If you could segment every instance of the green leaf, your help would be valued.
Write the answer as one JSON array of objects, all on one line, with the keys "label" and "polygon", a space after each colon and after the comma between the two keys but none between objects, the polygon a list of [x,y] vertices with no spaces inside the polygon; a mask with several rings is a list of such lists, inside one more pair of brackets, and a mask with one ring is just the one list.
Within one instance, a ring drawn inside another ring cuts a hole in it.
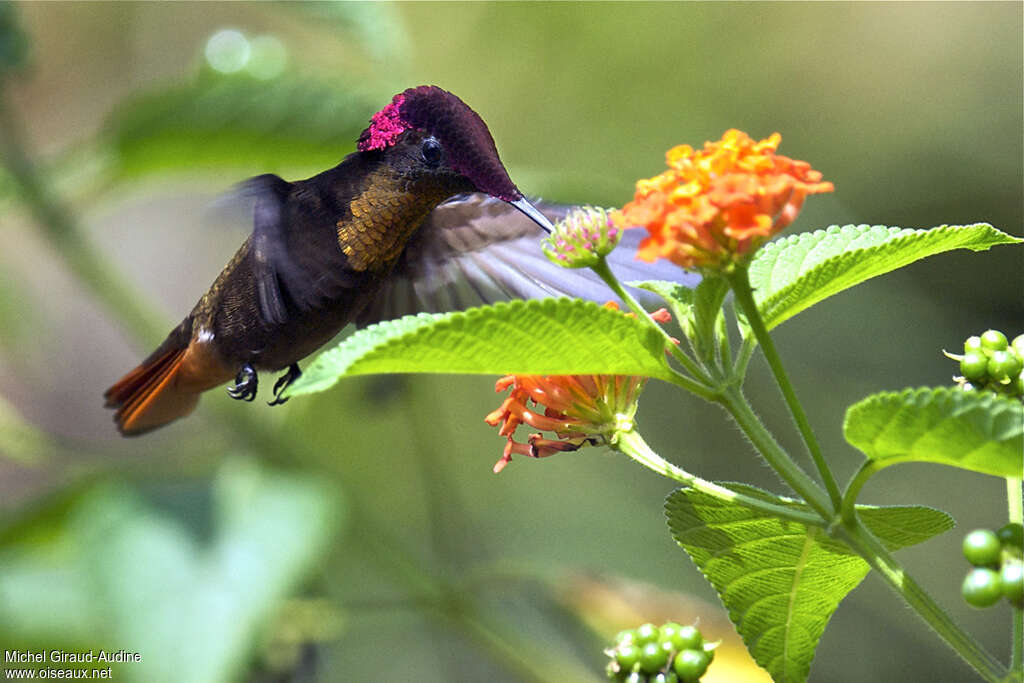
[{"label": "green leaf", "polygon": [[[838,604],[867,574],[870,566],[843,543],[830,538],[823,529],[781,519],[690,489],[677,489],[666,500],[666,513],[672,534],[717,591],[753,658],[779,682],[794,683],[806,680],[819,639]],[[862,520],[889,549],[913,545],[951,528],[954,522],[944,513],[927,507],[883,507],[857,506]],[[808,506],[743,484],[727,484],[729,489],[809,513]]]},{"label": "green leaf", "polygon": [[122,179],[158,172],[232,168],[244,172],[283,172],[296,168],[317,170],[334,165],[355,148],[355,142],[379,102],[371,102],[363,92],[343,88],[336,82],[326,83],[288,73],[271,80],[260,80],[244,75],[227,76],[205,73],[193,81],[150,92],[124,102],[105,123],[102,139],[112,151],[109,172]]},{"label": "green leaf", "polygon": [[705,277],[695,289],[694,310],[695,344],[701,357],[707,361],[712,359],[714,351],[714,329],[716,320],[722,315],[722,304],[729,289],[728,283],[722,278],[716,277]]},{"label": "green leaf", "polygon": [[663,338],[643,322],[590,302],[565,298],[509,302],[448,314],[422,314],[376,324],[353,334],[336,347],[319,355],[288,390],[287,395],[311,393],[330,388],[340,377],[379,373],[564,374],[619,374],[671,379],[672,372],[666,362]]},{"label": "green leaf", "polygon": [[213,481],[213,538],[203,541],[178,521],[145,501],[136,490],[120,483],[99,483],[52,499],[30,517],[0,532],[0,641],[36,648],[64,647],[73,651],[122,649],[140,654],[142,662],[115,666],[114,679],[157,682],[236,680],[249,657],[260,630],[326,547],[338,520],[334,493],[315,481],[263,471],[250,461],[230,461]]},{"label": "green leaf", "polygon": [[756,255],[750,266],[749,276],[758,305],[767,327],[771,329],[812,305],[822,300],[873,277],[892,271],[928,256],[959,248],[981,251],[996,245],[1016,243],[1022,240],[1002,232],[987,224],[975,224],[966,226],[944,226],[931,229],[905,229],[863,225],[833,226],[823,230],[800,234],[766,244]]},{"label": "green leaf", "polygon": [[873,463],[873,471],[902,462],[927,462],[948,465],[995,476],[1021,478],[1024,472],[1024,405],[1020,401],[986,392],[966,391],[953,387],[941,387],[875,394],[849,407],[844,422],[844,435],[848,442],[863,452]]},{"label": "green leaf", "polygon": [[695,290],[676,282],[656,280],[654,281],[636,281],[626,283],[628,286],[653,292],[661,297],[668,306],[674,318],[688,339],[694,339],[695,321],[694,305],[695,295]]}]

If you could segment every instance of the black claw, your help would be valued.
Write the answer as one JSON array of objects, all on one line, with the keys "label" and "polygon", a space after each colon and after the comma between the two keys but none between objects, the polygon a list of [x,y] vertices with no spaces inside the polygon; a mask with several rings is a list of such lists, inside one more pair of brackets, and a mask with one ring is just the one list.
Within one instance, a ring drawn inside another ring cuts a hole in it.
[{"label": "black claw", "polygon": [[237,400],[242,400],[250,402],[254,400],[256,396],[258,387],[258,376],[256,371],[250,364],[246,363],[240,370],[236,376],[234,385],[227,388],[227,392],[230,397]]},{"label": "black claw", "polygon": [[273,393],[275,397],[273,401],[267,403],[271,406],[281,405],[287,401],[288,397],[281,398],[281,395],[285,389],[301,376],[302,372],[297,363],[293,363],[289,367],[285,374],[279,377],[276,382],[273,389]]}]

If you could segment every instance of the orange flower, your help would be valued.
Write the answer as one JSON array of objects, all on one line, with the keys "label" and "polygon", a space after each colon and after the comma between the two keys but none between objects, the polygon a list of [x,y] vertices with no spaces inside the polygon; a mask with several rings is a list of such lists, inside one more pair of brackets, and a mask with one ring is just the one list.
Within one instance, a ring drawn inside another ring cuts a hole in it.
[{"label": "orange flower", "polygon": [[[583,446],[615,442],[617,432],[632,430],[639,394],[647,379],[642,377],[593,375],[554,376],[510,375],[497,380],[496,392],[512,389],[499,408],[488,415],[484,420],[492,426],[500,426],[499,434],[508,438],[503,454],[493,468],[497,474],[509,463],[514,453],[536,458],[546,457],[559,452],[574,451]],[[547,439],[540,433],[531,434],[526,443],[516,442],[513,435],[517,427],[524,423],[542,431],[554,432],[558,439]]]},{"label": "orange flower", "polygon": [[798,214],[806,195],[833,191],[833,183],[821,181],[822,176],[806,163],[775,154],[782,137],[777,133],[758,143],[739,130],[727,130],[719,142],[706,142],[703,150],[698,151],[687,145],[677,146],[666,153],[668,170],[655,177],[638,181],[634,198],[615,218],[622,226],[647,228],[649,236],[642,241],[637,252],[638,258],[652,262],[662,257],[686,268],[720,269],[746,259],[765,241],[786,227]]},{"label": "orange flower", "polygon": [[[615,444],[619,434],[633,429],[638,398],[648,378],[636,376],[578,375],[559,376],[509,375],[497,380],[495,391],[501,392],[511,388],[511,392],[499,408],[486,416],[485,421],[492,426],[500,426],[499,434],[508,437],[503,454],[494,466],[493,471],[498,474],[510,461],[513,453],[541,459],[560,452],[575,451],[585,445]],[[516,442],[513,435],[520,424],[526,424],[542,431],[554,432],[558,439],[545,439],[542,433],[530,434],[525,443]],[[670,312],[662,308],[648,314],[655,322],[664,323],[671,321]],[[615,301],[607,301],[603,307],[618,311],[620,307]],[[628,317],[635,317],[634,313],[623,313]]]}]

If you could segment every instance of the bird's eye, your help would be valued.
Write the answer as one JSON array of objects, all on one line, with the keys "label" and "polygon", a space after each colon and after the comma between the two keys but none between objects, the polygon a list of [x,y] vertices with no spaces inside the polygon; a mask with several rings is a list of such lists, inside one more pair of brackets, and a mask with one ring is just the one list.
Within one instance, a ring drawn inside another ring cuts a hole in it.
[{"label": "bird's eye", "polygon": [[421,147],[421,154],[425,163],[430,166],[436,166],[440,164],[443,155],[441,145],[437,139],[433,137],[429,137],[423,140]]}]

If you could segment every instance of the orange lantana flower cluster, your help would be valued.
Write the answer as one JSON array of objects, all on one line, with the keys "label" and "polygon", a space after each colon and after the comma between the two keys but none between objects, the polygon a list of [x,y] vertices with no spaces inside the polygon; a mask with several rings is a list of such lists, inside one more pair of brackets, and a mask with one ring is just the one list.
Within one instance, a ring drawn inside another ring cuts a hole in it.
[{"label": "orange lantana flower cluster", "polygon": [[[503,454],[493,468],[497,474],[509,463],[514,453],[540,459],[561,452],[574,451],[585,445],[607,443],[618,430],[631,429],[639,395],[647,378],[632,376],[583,375],[559,376],[510,375],[497,380],[495,390],[499,392],[512,389],[501,405],[484,419],[491,426],[500,426],[499,434],[508,438]],[[516,442],[513,435],[517,427],[524,423],[542,431],[554,432],[558,439],[547,439],[540,433],[531,434],[526,443]]]},{"label": "orange lantana flower cluster", "polygon": [[741,131],[733,129],[726,132],[720,141],[705,143],[704,150],[696,150],[688,145],[677,146],[666,153],[668,170],[655,177],[638,181],[634,200],[622,208],[618,218],[625,227],[645,226],[650,235],[640,243],[637,257],[652,262],[663,257],[685,268],[720,269],[744,260],[762,243],[786,227],[798,214],[806,195],[833,191],[832,182],[822,182],[822,175],[806,163],[775,154],[782,137],[777,133],[762,141],[755,141]]}]

